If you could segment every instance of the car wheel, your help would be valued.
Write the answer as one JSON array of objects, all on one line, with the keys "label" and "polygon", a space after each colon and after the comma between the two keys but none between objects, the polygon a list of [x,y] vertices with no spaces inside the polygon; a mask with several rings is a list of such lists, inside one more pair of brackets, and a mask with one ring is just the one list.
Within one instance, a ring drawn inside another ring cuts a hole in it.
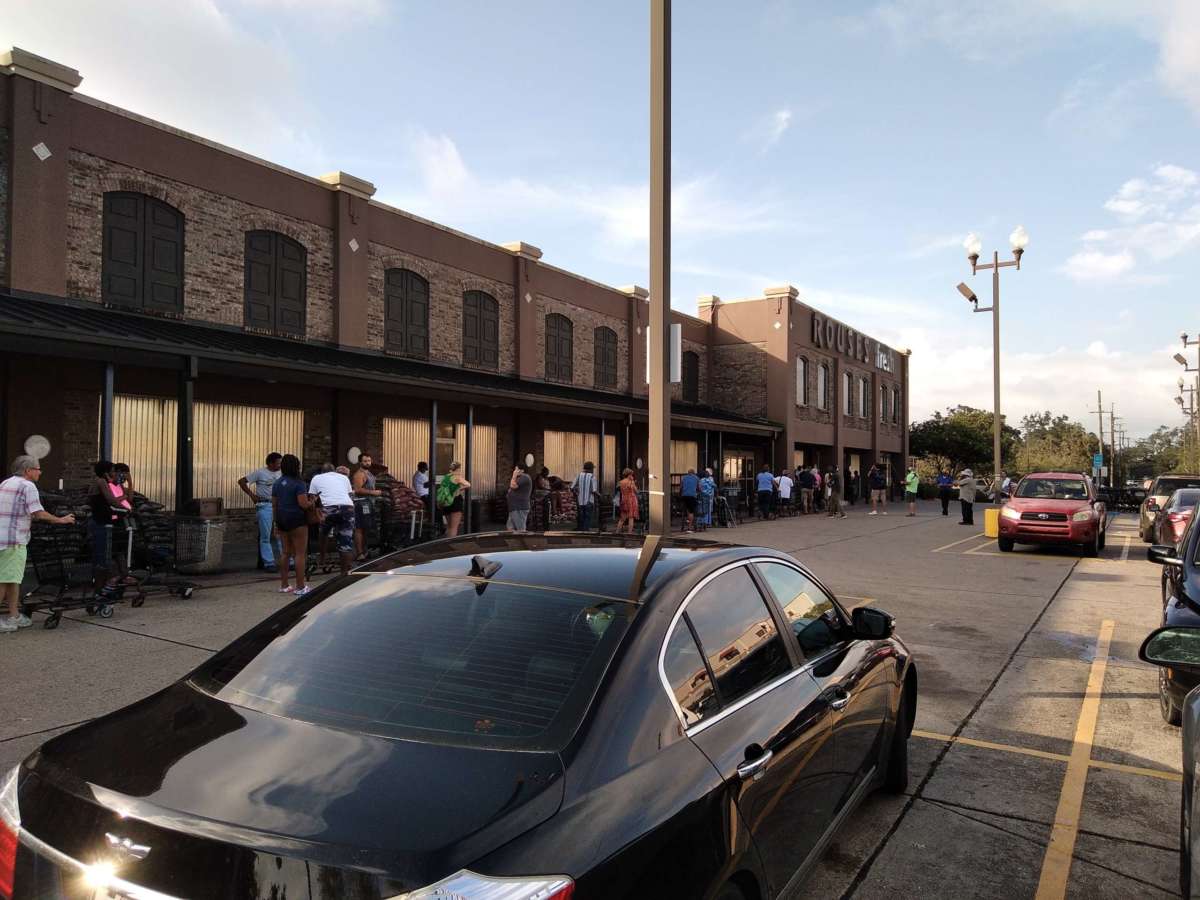
[{"label": "car wheel", "polygon": [[1159,695],[1161,716],[1166,723],[1173,726],[1179,726],[1181,722],[1181,710],[1173,702],[1167,690],[1167,676],[1160,668],[1159,675]]},{"label": "car wheel", "polygon": [[1106,545],[1106,537],[1107,533],[1106,529],[1102,529],[1099,534],[1099,543],[1098,545],[1100,550],[1104,549]]},{"label": "car wheel", "polygon": [[998,547],[1001,552],[1011,552],[1014,548],[1014,539],[1001,537],[998,540]]},{"label": "car wheel", "polygon": [[745,895],[741,888],[734,882],[727,882],[715,897],[714,900],[745,900]]},{"label": "car wheel", "polygon": [[1100,548],[1100,542],[1099,531],[1089,543],[1084,546],[1084,554],[1089,557],[1095,557],[1099,556]]},{"label": "car wheel", "polygon": [[887,765],[887,771],[882,786],[884,792],[896,794],[904,793],[908,789],[909,774],[908,770],[909,706],[906,689],[902,688],[900,702],[898,706]]}]

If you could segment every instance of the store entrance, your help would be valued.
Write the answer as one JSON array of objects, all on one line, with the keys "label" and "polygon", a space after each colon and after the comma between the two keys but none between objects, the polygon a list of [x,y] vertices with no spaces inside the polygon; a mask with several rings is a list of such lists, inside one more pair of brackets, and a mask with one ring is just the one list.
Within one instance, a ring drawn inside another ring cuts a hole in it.
[{"label": "store entrance", "polygon": [[757,466],[757,458],[754,451],[734,448],[725,448],[722,466],[722,487],[727,490],[736,488],[739,498],[744,499],[754,493],[754,482]]}]

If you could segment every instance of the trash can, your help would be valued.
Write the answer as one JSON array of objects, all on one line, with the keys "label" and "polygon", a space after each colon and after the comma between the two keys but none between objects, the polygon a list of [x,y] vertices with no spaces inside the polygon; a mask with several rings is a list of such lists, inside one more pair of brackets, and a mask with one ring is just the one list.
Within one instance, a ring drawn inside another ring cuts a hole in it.
[{"label": "trash can", "polygon": [[999,538],[999,527],[1000,507],[994,506],[985,507],[984,514],[984,536],[991,538]]}]

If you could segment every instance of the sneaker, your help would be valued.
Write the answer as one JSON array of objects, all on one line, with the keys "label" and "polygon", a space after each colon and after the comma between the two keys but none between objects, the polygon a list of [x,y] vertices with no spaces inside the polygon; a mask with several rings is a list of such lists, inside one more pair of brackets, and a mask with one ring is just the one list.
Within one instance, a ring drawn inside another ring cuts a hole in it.
[{"label": "sneaker", "polygon": [[882,515],[888,515],[888,513],[886,510],[882,512]]},{"label": "sneaker", "polygon": [[0,619],[0,633],[14,632],[18,630],[18,626],[10,619],[6,618],[4,619]]},{"label": "sneaker", "polygon": [[293,593],[295,589],[291,585],[279,587],[277,593]]},{"label": "sneaker", "polygon": [[879,514],[877,510],[872,510],[872,511],[867,514],[871,516],[876,516]]},{"label": "sneaker", "polygon": [[14,624],[18,628],[24,628],[32,626],[32,620],[27,615],[19,614],[15,617],[11,617],[7,620],[10,624]]},{"label": "sneaker", "polygon": [[306,595],[312,592],[313,587],[309,585],[304,586],[306,587],[296,589],[293,594],[297,597],[301,597]]}]

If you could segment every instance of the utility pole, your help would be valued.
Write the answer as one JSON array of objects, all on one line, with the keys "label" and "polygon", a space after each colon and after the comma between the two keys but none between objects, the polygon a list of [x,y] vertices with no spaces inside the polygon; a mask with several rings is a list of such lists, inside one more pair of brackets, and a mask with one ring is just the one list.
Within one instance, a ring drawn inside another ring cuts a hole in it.
[{"label": "utility pole", "polygon": [[1101,465],[1098,467],[1093,467],[1096,471],[1097,484],[1100,484],[1100,469],[1103,465],[1104,455],[1103,426],[1104,412],[1102,402],[1102,395],[1101,390],[1097,389],[1097,410],[1093,411],[1098,415],[1098,443]]},{"label": "utility pole", "polygon": [[1110,442],[1111,450],[1109,466],[1109,484],[1110,488],[1116,484],[1115,480],[1117,461],[1117,449],[1116,428],[1115,403],[1110,403]]},{"label": "utility pole", "polygon": [[649,533],[668,536],[670,530],[671,469],[670,464],[671,406],[669,374],[670,344],[671,113],[671,0],[651,0],[650,55],[650,335],[649,359],[650,369],[648,424]]}]

